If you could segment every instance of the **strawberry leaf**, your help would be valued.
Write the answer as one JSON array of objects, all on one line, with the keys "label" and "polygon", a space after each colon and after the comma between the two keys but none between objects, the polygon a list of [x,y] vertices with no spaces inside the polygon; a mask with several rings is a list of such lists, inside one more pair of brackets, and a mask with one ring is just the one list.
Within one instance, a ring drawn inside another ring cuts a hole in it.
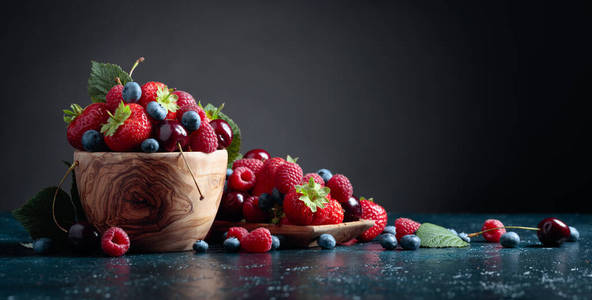
[{"label": "strawberry leaf", "polygon": [[428,223],[423,223],[419,228],[415,234],[421,239],[421,247],[436,248],[459,247],[465,247],[470,245],[464,241],[459,237],[446,228],[434,224]]},{"label": "strawberry leaf", "polygon": [[176,94],[172,94],[168,88],[164,87],[159,87],[157,91],[157,94],[156,101],[164,107],[167,111],[174,112],[179,108],[177,104],[178,97]]},{"label": "strawberry leaf", "polygon": [[289,155],[287,155],[286,161],[292,163],[296,163],[298,161],[299,157],[296,157],[294,158]]},{"label": "strawberry leaf", "polygon": [[317,211],[318,208],[324,208],[329,201],[326,196],[329,195],[330,191],[329,188],[321,186],[320,184],[316,183],[312,177],[309,180],[309,182],[302,185],[296,185],[295,188],[297,193],[301,194],[299,200],[303,201],[307,207],[309,207],[313,213]]},{"label": "strawberry leaf", "polygon": [[64,109],[63,111],[64,113],[64,118],[63,116],[64,121],[68,124],[72,122],[75,118],[81,114],[84,109],[79,105],[77,104],[73,104],[69,107],[71,107],[71,110]]},{"label": "strawberry leaf", "polygon": [[122,101],[116,110],[114,115],[109,112],[108,113],[110,116],[107,123],[103,124],[101,128],[101,132],[106,136],[112,136],[117,130],[131,115],[131,108]]},{"label": "strawberry leaf", "polygon": [[132,79],[120,66],[107,63],[100,63],[95,61],[91,61],[91,72],[88,81],[88,93],[93,103],[106,101],[105,96],[111,88],[116,85],[116,78],[120,79],[122,84],[124,85],[128,82],[132,81]]}]

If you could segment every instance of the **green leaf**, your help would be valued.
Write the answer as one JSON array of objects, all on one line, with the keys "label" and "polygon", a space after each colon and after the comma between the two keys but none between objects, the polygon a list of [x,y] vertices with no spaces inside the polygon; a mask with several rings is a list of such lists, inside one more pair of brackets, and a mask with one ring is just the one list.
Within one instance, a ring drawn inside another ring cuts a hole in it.
[{"label": "green leaf", "polygon": [[80,106],[77,104],[73,104],[69,107],[71,107],[71,110],[64,109],[63,111],[64,113],[64,118],[63,116],[64,121],[68,124],[72,122],[77,116],[81,114],[84,109]]},{"label": "green leaf", "polygon": [[164,87],[159,87],[157,91],[157,94],[156,101],[160,104],[168,111],[172,112],[176,112],[176,110],[180,108],[177,104],[178,97],[176,94],[172,94],[170,90],[168,88]]},{"label": "green leaf", "polygon": [[288,154],[286,160],[287,162],[296,163],[298,161],[299,157],[296,157],[294,158],[289,155]]},{"label": "green leaf", "polygon": [[[12,211],[13,215],[23,226],[29,233],[33,239],[44,237],[48,237],[59,243],[65,241],[67,237],[66,233],[60,230],[54,222],[52,216],[52,200],[57,187],[48,187],[39,192],[21,207]],[[70,198],[67,193],[60,189],[56,198],[55,211],[55,216],[61,226],[67,228],[74,223],[74,216],[73,209],[70,202]]]},{"label": "green leaf", "polygon": [[459,247],[466,247],[470,245],[467,243],[460,238],[449,230],[443,227],[434,224],[428,223],[423,223],[419,228],[415,234],[421,239],[421,247],[436,248]]},{"label": "green leaf", "polygon": [[95,61],[91,61],[91,72],[88,81],[88,93],[93,103],[100,102],[105,102],[105,96],[112,87],[116,85],[116,78],[119,78],[122,84],[124,85],[128,82],[132,81],[132,79],[120,66],[107,63],[100,63]]},{"label": "green leaf", "polygon": [[231,143],[226,149],[228,153],[228,166],[230,167],[234,161],[238,159],[243,155],[239,154],[241,142],[241,134],[240,129],[236,123],[229,117],[225,114],[219,111],[218,116],[219,118],[225,120],[230,126],[233,132],[233,138]]},{"label": "green leaf", "polygon": [[124,124],[127,119],[131,116],[131,110],[130,106],[124,104],[123,100],[116,110],[113,116],[109,111],[108,113],[110,116],[107,123],[103,124],[101,128],[101,132],[106,136],[112,136],[117,130],[120,126]]},{"label": "green leaf", "polygon": [[329,187],[324,187],[314,181],[312,177],[309,180],[309,182],[302,185],[295,185],[296,192],[300,193],[301,195],[298,199],[304,202],[306,206],[310,208],[313,213],[317,211],[318,208],[324,208],[326,203],[330,202],[326,197],[330,192]]}]

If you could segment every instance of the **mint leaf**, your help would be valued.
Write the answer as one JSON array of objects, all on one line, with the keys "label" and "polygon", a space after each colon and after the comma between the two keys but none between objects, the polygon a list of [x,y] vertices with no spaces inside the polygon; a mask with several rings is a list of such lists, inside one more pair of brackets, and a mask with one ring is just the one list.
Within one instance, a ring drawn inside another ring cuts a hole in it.
[{"label": "mint leaf", "polygon": [[116,85],[116,78],[118,77],[121,81],[123,85],[132,80],[132,79],[120,66],[107,63],[100,63],[95,61],[91,61],[91,72],[88,81],[88,93],[93,103],[100,102],[105,102],[105,96],[112,87]]},{"label": "mint leaf", "polygon": [[465,247],[470,245],[464,241],[447,229],[443,227],[434,224],[428,223],[423,223],[419,228],[415,234],[421,239],[421,247],[435,248],[458,247]]}]

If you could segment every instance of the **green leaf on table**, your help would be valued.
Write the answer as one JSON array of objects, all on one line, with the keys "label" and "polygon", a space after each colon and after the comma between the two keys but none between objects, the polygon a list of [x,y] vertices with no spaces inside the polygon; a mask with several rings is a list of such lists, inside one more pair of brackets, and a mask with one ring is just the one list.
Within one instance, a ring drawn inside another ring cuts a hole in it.
[{"label": "green leaf on table", "polygon": [[235,160],[239,159],[241,156],[240,152],[241,138],[241,134],[240,129],[236,123],[228,116],[220,111],[225,107],[223,103],[219,108],[211,104],[207,104],[204,108],[201,103],[198,103],[199,106],[204,109],[209,120],[222,119],[227,122],[230,126],[233,132],[233,136],[231,144],[226,148],[228,155],[228,167],[230,168]]},{"label": "green leaf on table", "polygon": [[467,243],[460,238],[449,230],[443,227],[434,224],[428,223],[423,223],[419,228],[415,234],[421,239],[421,247],[436,248],[459,247],[465,247],[470,245]]},{"label": "green leaf on table", "polygon": [[128,73],[124,71],[120,66],[107,63],[100,63],[95,61],[91,61],[91,72],[88,81],[88,93],[93,103],[101,102],[105,102],[105,96],[111,88],[117,84],[116,79],[118,77],[124,86],[127,82],[133,81]]}]

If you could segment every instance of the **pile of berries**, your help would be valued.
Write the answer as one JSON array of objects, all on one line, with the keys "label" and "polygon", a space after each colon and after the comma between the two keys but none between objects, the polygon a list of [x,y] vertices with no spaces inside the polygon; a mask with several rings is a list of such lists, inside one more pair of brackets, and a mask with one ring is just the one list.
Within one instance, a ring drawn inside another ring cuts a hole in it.
[{"label": "pile of berries", "polygon": [[375,220],[375,225],[357,238],[361,241],[370,241],[383,231],[386,225],[387,215],[385,210],[371,199],[357,198],[353,196],[353,187],[347,176],[340,174],[332,175],[331,171],[323,168],[315,173],[305,174],[299,164],[289,156],[285,159],[278,157],[271,157],[269,153],[262,149],[255,149],[246,153],[242,159],[237,160],[233,163],[232,168],[227,170],[227,183],[218,213],[217,220],[238,221],[243,219],[250,223],[271,223],[288,225],[315,225],[338,224],[346,221],[355,221],[360,219]]}]

